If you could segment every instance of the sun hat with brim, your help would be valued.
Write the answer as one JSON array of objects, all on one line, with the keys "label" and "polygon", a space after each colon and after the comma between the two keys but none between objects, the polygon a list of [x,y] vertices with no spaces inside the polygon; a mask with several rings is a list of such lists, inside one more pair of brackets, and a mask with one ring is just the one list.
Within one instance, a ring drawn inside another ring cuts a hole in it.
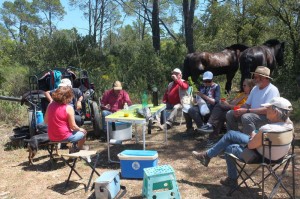
[{"label": "sun hat with brim", "polygon": [[177,73],[182,74],[181,70],[179,68],[175,68],[172,72],[173,73]]},{"label": "sun hat with brim", "polygon": [[70,79],[64,78],[64,80],[63,78],[58,86],[59,87],[64,87],[68,86],[72,88],[72,84]]},{"label": "sun hat with brim", "polygon": [[206,71],[203,75],[203,80],[212,80],[213,78],[213,73],[209,71]]},{"label": "sun hat with brim", "polygon": [[288,111],[292,110],[292,104],[286,99],[282,97],[276,97],[274,98],[268,103],[261,104],[261,106],[266,107],[272,106],[276,106],[276,107],[286,110],[290,110]]},{"label": "sun hat with brim", "polygon": [[122,90],[122,85],[120,81],[115,81],[113,85],[113,89],[116,90]]},{"label": "sun hat with brim", "polygon": [[251,72],[252,75],[255,74],[266,77],[270,79],[272,79],[270,76],[270,69],[264,66],[258,66],[255,71],[256,72]]}]

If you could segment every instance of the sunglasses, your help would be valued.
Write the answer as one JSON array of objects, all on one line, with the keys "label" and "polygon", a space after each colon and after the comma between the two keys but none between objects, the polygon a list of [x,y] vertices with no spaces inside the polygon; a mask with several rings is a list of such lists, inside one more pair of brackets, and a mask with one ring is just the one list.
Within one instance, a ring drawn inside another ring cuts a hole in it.
[{"label": "sunglasses", "polygon": [[203,80],[204,83],[211,83],[213,81],[211,80]]}]

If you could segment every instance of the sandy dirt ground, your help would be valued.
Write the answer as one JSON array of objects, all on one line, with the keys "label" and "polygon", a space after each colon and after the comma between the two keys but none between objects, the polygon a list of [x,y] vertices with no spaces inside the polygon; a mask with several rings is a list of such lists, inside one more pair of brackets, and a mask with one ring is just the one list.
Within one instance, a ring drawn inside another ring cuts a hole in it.
[{"label": "sandy dirt ground", "polygon": [[[94,191],[84,191],[84,184],[86,184],[91,171],[84,161],[79,161],[76,168],[83,177],[80,181],[78,176],[72,174],[70,185],[65,188],[65,180],[67,179],[70,169],[62,160],[58,158],[56,164],[51,164],[47,150],[40,149],[37,154],[34,160],[34,165],[29,165],[27,157],[28,153],[26,149],[21,147],[17,148],[13,147],[9,139],[13,128],[2,124],[0,127],[0,174],[1,178],[0,182],[0,198],[10,199],[15,198],[29,199],[36,198],[95,198]],[[200,151],[205,150],[203,146],[203,141],[194,140],[197,135],[186,137],[182,135],[185,130],[184,125],[174,127],[168,131],[168,143],[162,143],[165,134],[162,131],[152,130],[152,134],[146,134],[146,141],[154,141],[146,144],[146,149],[151,150],[156,150],[158,153],[158,164],[163,165],[168,164],[174,168],[178,186],[182,198],[214,198],[218,199],[227,198],[250,198],[249,194],[244,187],[234,193],[232,197],[227,197],[228,188],[221,185],[219,181],[222,177],[226,176],[226,165],[225,160],[220,157],[213,158],[208,168],[203,167],[199,162],[192,157],[191,152],[194,150]],[[91,137],[86,143],[90,146],[90,150],[97,150],[100,154],[100,159],[97,165],[96,169],[100,174],[106,171],[113,170],[121,170],[120,165],[115,163],[108,163],[107,154],[107,144]],[[127,192],[123,198],[137,199],[142,198],[142,193],[143,179],[121,179],[121,185],[126,186]],[[117,154],[126,149],[142,149],[142,143],[135,144],[134,139],[122,145],[115,145],[111,147],[111,155],[113,159],[118,160]],[[300,181],[299,177],[300,172],[299,168],[300,162],[300,140],[299,125],[297,125],[296,132],[297,137],[296,144],[296,149],[297,153],[295,174],[296,178],[297,198],[300,198],[300,193],[299,189]],[[290,167],[287,176],[288,188],[291,189],[291,171]],[[250,190],[256,198],[260,198],[260,194],[255,187]],[[275,198],[288,198],[282,190]],[[68,153],[68,149],[61,149],[59,153]],[[141,138],[140,129],[137,137]],[[93,182],[97,176],[93,175]]]}]

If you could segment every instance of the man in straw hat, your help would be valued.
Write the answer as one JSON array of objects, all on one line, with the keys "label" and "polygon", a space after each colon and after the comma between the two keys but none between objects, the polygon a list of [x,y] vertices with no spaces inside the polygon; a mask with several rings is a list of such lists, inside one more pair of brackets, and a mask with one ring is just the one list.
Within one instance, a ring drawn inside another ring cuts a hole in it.
[{"label": "man in straw hat", "polygon": [[247,134],[251,136],[251,137],[255,135],[254,131],[264,125],[267,124],[268,120],[266,116],[267,111],[266,107],[261,107],[261,105],[269,102],[275,97],[280,97],[279,91],[276,86],[271,83],[272,78],[270,76],[270,69],[264,66],[258,66],[254,72],[252,72],[253,78],[256,85],[251,91],[245,104],[240,108],[236,110],[231,110],[227,112],[226,118],[227,130],[238,130],[238,123],[241,123],[242,127],[242,132]]},{"label": "man in straw hat", "polygon": [[102,128],[104,133],[103,137],[107,136],[106,135],[106,131],[107,129],[105,119],[106,116],[111,114],[119,110],[123,109],[125,102],[129,107],[132,103],[128,94],[124,89],[123,91],[122,85],[120,81],[115,81],[112,86],[112,89],[110,89],[104,92],[104,93],[101,100],[102,118]]}]

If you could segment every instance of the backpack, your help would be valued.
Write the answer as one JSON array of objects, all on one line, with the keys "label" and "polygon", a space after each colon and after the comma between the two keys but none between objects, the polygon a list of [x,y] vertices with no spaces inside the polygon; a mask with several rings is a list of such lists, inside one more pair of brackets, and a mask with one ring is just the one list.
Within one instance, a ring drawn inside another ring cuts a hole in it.
[{"label": "backpack", "polygon": [[51,71],[50,76],[51,74],[50,85],[50,90],[52,90],[58,88],[58,86],[60,83],[62,74],[61,71],[57,70],[53,70],[55,71]]}]

